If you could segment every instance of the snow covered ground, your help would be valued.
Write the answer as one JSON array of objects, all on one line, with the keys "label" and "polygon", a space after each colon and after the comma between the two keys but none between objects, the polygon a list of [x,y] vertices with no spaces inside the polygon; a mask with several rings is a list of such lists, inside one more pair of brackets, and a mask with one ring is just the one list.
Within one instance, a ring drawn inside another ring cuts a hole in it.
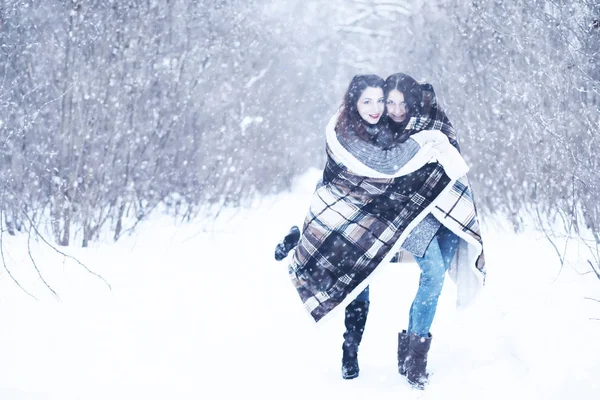
[{"label": "snow covered ground", "polygon": [[359,356],[361,377],[347,382],[339,376],[343,322],[340,312],[324,326],[312,325],[287,277],[286,264],[273,261],[273,247],[292,224],[301,224],[316,177],[315,171],[299,181],[294,192],[263,200],[252,210],[230,210],[214,223],[176,224],[171,218],[157,216],[140,226],[134,235],[116,242],[96,243],[89,249],[69,248],[65,250],[109,281],[112,289],[71,260],[66,260],[41,243],[32,243],[32,253],[41,272],[60,297],[58,301],[39,279],[27,255],[27,237],[2,235],[4,256],[11,273],[37,301],[15,286],[5,269],[0,274],[0,400],[93,399],[217,399],[248,398],[323,399],[567,399],[600,399],[600,320],[600,304],[585,297],[600,298],[600,281],[590,275],[577,274],[585,269],[584,258],[571,251],[572,264],[561,269],[550,246],[534,228],[516,235],[498,224],[484,223],[488,281],[485,291],[474,306],[461,312],[454,308],[454,285],[448,279],[432,329],[434,335],[429,361],[432,382],[424,393],[411,389],[396,369],[396,332],[406,327],[409,306],[417,286],[418,267],[413,263],[389,265],[371,284],[371,310]]}]

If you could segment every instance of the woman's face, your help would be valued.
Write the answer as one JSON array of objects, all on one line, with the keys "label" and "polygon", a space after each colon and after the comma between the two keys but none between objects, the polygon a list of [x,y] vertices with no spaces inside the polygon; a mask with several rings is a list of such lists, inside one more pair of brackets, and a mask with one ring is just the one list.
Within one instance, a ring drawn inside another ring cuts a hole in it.
[{"label": "woman's face", "polygon": [[384,97],[382,88],[374,87],[367,87],[362,93],[357,103],[358,112],[361,118],[370,124],[375,124],[379,121],[384,109]]},{"label": "woman's face", "polygon": [[389,117],[395,122],[400,123],[404,121],[407,117],[407,111],[406,104],[404,101],[404,97],[403,93],[395,89],[389,92],[386,106]]}]

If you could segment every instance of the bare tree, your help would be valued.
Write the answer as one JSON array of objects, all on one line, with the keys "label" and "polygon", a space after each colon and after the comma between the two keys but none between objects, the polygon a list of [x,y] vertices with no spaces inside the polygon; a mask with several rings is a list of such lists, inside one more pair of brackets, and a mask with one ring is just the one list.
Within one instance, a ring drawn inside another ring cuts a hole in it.
[{"label": "bare tree", "polygon": [[[245,205],[256,195],[288,189],[293,176],[324,162],[323,126],[339,105],[345,87],[353,74],[368,72],[383,75],[402,71],[433,84],[459,135],[472,170],[472,181],[482,212],[506,214],[518,228],[523,211],[539,217],[540,227],[550,230],[549,221],[562,220],[567,233],[599,232],[598,187],[599,56],[598,1],[523,0],[507,3],[493,0],[432,2],[337,0],[329,2],[292,0],[284,3],[272,0],[58,1],[0,0],[0,172],[3,184],[0,201],[3,224],[10,235],[29,226],[25,213],[60,244],[80,243],[84,246],[108,229],[115,240],[132,230],[156,208],[188,220],[203,212],[215,213],[225,205]],[[596,247],[597,238],[587,242]]]}]

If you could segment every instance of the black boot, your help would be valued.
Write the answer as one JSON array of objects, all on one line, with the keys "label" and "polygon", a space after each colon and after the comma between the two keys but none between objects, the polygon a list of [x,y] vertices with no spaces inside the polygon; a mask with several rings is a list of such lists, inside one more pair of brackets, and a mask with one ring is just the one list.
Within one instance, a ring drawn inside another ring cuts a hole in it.
[{"label": "black boot", "polygon": [[281,242],[277,244],[275,251],[275,259],[278,261],[285,259],[290,251],[298,244],[301,234],[299,229],[297,226],[293,226]]},{"label": "black boot", "polygon": [[409,353],[409,336],[406,330],[404,330],[398,334],[398,350],[397,354],[398,356],[398,370],[401,375],[407,375],[405,362],[407,357]]},{"label": "black boot", "polygon": [[422,390],[428,382],[428,374],[426,370],[427,364],[427,357],[431,343],[432,335],[429,333],[427,337],[421,337],[411,332],[409,339],[409,348],[408,355],[405,362],[406,374],[408,382],[414,387]]},{"label": "black boot", "polygon": [[359,346],[362,339],[367,317],[370,301],[357,301],[355,300],[346,307],[345,312],[345,324],[346,330],[344,334],[342,365],[342,377],[345,379],[353,379],[359,376],[359,369],[357,355]]}]

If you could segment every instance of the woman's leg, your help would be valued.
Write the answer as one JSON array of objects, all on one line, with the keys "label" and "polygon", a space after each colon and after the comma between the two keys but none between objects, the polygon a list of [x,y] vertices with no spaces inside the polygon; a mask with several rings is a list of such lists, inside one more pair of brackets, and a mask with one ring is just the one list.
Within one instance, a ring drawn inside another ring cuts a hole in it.
[{"label": "woman's leg", "polygon": [[367,301],[371,300],[369,298],[370,295],[369,292],[369,286],[367,286],[356,298],[353,302],[358,301]]},{"label": "woman's leg", "polygon": [[408,382],[415,388],[422,389],[428,383],[427,359],[432,337],[429,332],[436,312],[438,300],[444,281],[446,269],[439,243],[437,234],[429,245],[423,257],[414,257],[421,269],[418,291],[410,309],[408,337],[408,352],[403,365]]},{"label": "woman's leg", "polygon": [[362,340],[370,304],[369,295],[369,288],[368,286],[345,308],[345,324],[346,330],[343,335],[344,339],[343,345],[342,370],[342,377],[345,379],[352,379],[357,377],[359,373],[359,367],[357,358],[358,348]]},{"label": "woman's leg", "polygon": [[410,309],[409,320],[408,333],[414,333],[422,337],[427,337],[434,318],[437,307],[438,299],[441,293],[444,281],[446,268],[438,240],[437,234],[428,247],[423,257],[415,257],[421,271],[418,290]]},{"label": "woman's leg", "polygon": [[460,238],[447,228],[442,225],[439,229],[436,235],[442,256],[443,256],[444,266],[446,271],[448,270],[456,252],[458,247],[459,242]]},{"label": "woman's leg", "polygon": [[413,332],[422,337],[426,337],[433,321],[437,308],[438,299],[442,289],[446,272],[450,266],[458,247],[459,237],[443,225],[439,229],[434,238],[428,247],[423,257],[415,257],[418,264],[421,269],[421,275],[419,283],[419,288],[410,310],[408,333]]},{"label": "woman's leg", "polygon": [[408,353],[403,363],[404,371],[400,370],[400,374],[405,371],[408,382],[416,388],[423,389],[428,382],[427,363],[427,358],[432,338],[430,330],[437,309],[438,299],[442,290],[446,271],[450,265],[458,246],[459,238],[449,230],[442,226],[428,247],[423,257],[414,257],[421,268],[421,273],[418,290],[410,311],[408,337]]}]

